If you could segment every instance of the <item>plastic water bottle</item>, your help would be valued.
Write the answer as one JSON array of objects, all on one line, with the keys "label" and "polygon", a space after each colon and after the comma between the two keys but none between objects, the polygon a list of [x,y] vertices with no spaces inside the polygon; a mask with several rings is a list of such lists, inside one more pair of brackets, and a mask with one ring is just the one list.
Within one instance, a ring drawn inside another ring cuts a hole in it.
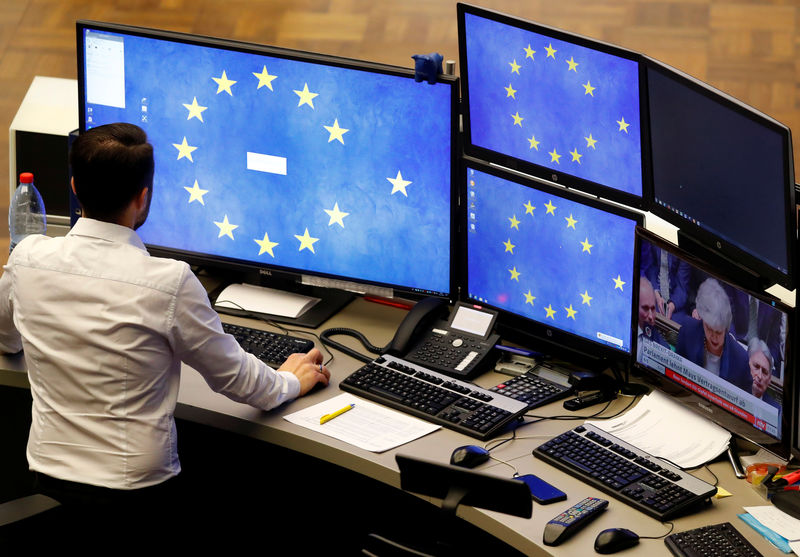
[{"label": "plastic water bottle", "polygon": [[21,173],[18,186],[11,201],[9,211],[10,252],[23,239],[31,234],[44,234],[46,230],[46,214],[43,200],[33,181],[33,173]]}]

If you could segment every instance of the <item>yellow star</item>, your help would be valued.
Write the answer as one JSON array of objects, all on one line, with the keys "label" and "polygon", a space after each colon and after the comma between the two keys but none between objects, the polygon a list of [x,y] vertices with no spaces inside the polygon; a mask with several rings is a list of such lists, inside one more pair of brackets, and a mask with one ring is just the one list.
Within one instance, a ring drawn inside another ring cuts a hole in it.
[{"label": "yellow star", "polygon": [[532,205],[530,201],[529,201],[524,204],[524,206],[526,210],[526,214],[530,214],[533,215],[533,211],[534,211],[536,207]]},{"label": "yellow star", "polygon": [[597,143],[597,140],[593,138],[591,132],[588,137],[584,137],[587,142],[587,148],[591,148],[596,150],[595,144]]},{"label": "yellow star", "polygon": [[189,120],[194,117],[195,117],[203,123],[202,112],[208,108],[204,106],[200,106],[197,101],[195,96],[192,103],[190,104],[183,103],[183,106],[189,110],[189,114],[187,118]]},{"label": "yellow star", "polygon": [[593,92],[596,88],[592,86],[591,87],[590,81],[587,81],[587,84],[582,84],[585,89],[585,95],[589,95],[593,96]]},{"label": "yellow star", "polygon": [[218,226],[220,230],[218,237],[227,236],[234,241],[234,237],[232,233],[234,229],[238,228],[238,225],[231,224],[228,220],[228,218],[226,214],[223,221],[221,222],[214,221],[214,224]]},{"label": "yellow star", "polygon": [[313,244],[318,241],[318,238],[314,238],[310,236],[307,227],[303,235],[295,235],[295,238],[300,241],[300,247],[298,251],[302,251],[304,249],[309,249],[312,253],[316,253],[314,249]]},{"label": "yellow star", "polygon": [[551,157],[551,162],[556,162],[554,163],[560,164],[560,157],[563,156],[558,154],[555,148],[554,148],[552,152],[548,152],[548,153]]},{"label": "yellow star", "polygon": [[516,114],[511,115],[514,119],[514,125],[518,125],[521,127],[522,120],[525,118],[519,116],[518,112],[514,113]]},{"label": "yellow star", "polygon": [[552,307],[550,304],[548,306],[544,308],[546,312],[547,313],[546,318],[550,318],[554,320],[554,315],[555,317],[556,312]]},{"label": "yellow star", "polygon": [[577,220],[573,218],[572,214],[571,213],[569,217],[564,217],[567,222],[567,228],[570,228],[575,229],[575,225],[578,221]]},{"label": "yellow star", "polygon": [[620,275],[616,276],[618,277],[611,279],[614,280],[615,284],[614,288],[617,289],[617,288],[623,291],[623,286],[625,283],[625,281],[622,281]]},{"label": "yellow star", "polygon": [[302,91],[294,90],[294,91],[299,97],[299,101],[297,106],[299,107],[305,104],[309,105],[314,110],[313,100],[319,93],[311,93],[308,89],[307,83],[305,83]]},{"label": "yellow star", "polygon": [[582,155],[577,152],[577,148],[574,149],[574,150],[569,153],[572,155],[572,162],[578,162],[578,164],[581,164],[580,158],[581,160]]},{"label": "yellow star", "polygon": [[577,69],[576,69],[579,64],[575,62],[573,57],[571,57],[570,60],[566,61],[569,66],[568,71],[573,71],[577,73]]},{"label": "yellow star", "polygon": [[558,51],[557,50],[553,48],[551,43],[545,48],[547,52],[547,57],[551,57],[551,58],[555,59],[554,53]]},{"label": "yellow star", "polygon": [[512,228],[519,230],[518,224],[519,226],[520,221],[516,219],[515,215],[510,218],[507,218],[509,219],[511,228]]},{"label": "yellow star", "polygon": [[338,201],[332,210],[324,210],[330,217],[329,226],[333,225],[334,223],[338,223],[344,229],[343,218],[349,215],[349,213],[341,212],[338,206]]},{"label": "yellow star", "polygon": [[259,256],[266,252],[267,253],[274,258],[273,248],[279,244],[276,242],[271,242],[269,238],[267,233],[265,232],[263,240],[255,239],[254,240],[260,247]]},{"label": "yellow star", "polygon": [[581,293],[582,300],[582,304],[591,305],[590,303],[593,298],[588,294],[588,290],[586,290],[582,295]]},{"label": "yellow star", "polygon": [[180,160],[181,158],[185,157],[189,159],[193,163],[192,152],[198,148],[194,146],[188,146],[187,141],[185,135],[181,144],[172,144],[178,151],[178,156],[176,160]]},{"label": "yellow star", "polygon": [[253,72],[253,75],[258,78],[259,82],[257,88],[258,90],[263,86],[268,87],[272,91],[274,91],[272,84],[272,81],[278,76],[274,75],[270,75],[267,70],[266,66],[263,66],[262,72],[260,73]]},{"label": "yellow star", "polygon": [[574,322],[577,311],[573,309],[571,304],[569,305],[571,306],[563,308],[567,311],[567,318],[572,318]]},{"label": "yellow star", "polygon": [[517,64],[515,58],[512,62],[508,64],[511,66],[511,72],[519,75],[519,69],[521,66]]},{"label": "yellow star", "polygon": [[581,244],[583,247],[582,252],[589,252],[591,255],[591,248],[595,246],[589,243],[588,238],[586,238],[585,241],[581,242]]},{"label": "yellow star", "polygon": [[545,204],[546,209],[547,207],[546,214],[550,214],[554,215],[555,213],[554,212],[557,207],[553,205],[551,200],[549,200],[547,204]]},{"label": "yellow star", "polygon": [[530,44],[524,49],[526,53],[526,58],[529,58],[534,59],[534,54],[537,52],[531,48]]},{"label": "yellow star", "polygon": [[515,99],[515,94],[517,91],[513,89],[512,84],[509,84],[508,87],[503,88],[505,89],[507,93],[507,97],[511,97]]},{"label": "yellow star", "polygon": [[531,294],[530,288],[527,293],[524,294],[525,298],[526,298],[525,303],[528,304],[534,305],[534,300],[537,298]]},{"label": "yellow star", "polygon": [[528,140],[531,146],[528,148],[532,148],[538,151],[538,145],[541,143],[535,139],[535,136],[530,137]]},{"label": "yellow star", "polygon": [[343,138],[343,134],[348,132],[349,129],[340,128],[338,124],[338,119],[335,119],[333,126],[322,126],[330,133],[328,141],[329,143],[335,139],[344,144]]},{"label": "yellow star", "polygon": [[621,120],[616,120],[619,125],[619,130],[617,131],[623,131],[628,134],[628,127],[630,124],[624,121],[626,120],[622,116]]},{"label": "yellow star", "polygon": [[203,195],[209,191],[199,188],[198,182],[199,181],[195,180],[192,188],[184,186],[184,189],[190,193],[190,198],[188,203],[192,203],[194,201],[199,201],[204,206],[204,202]]},{"label": "yellow star", "polygon": [[508,241],[502,243],[505,245],[505,252],[511,252],[513,255],[513,249],[515,245],[511,243],[510,239],[509,237]]},{"label": "yellow star", "polygon": [[518,278],[520,274],[516,269],[516,267],[515,267],[511,269],[508,269],[511,274],[511,275],[510,279],[519,282]]},{"label": "yellow star", "polygon": [[212,77],[213,80],[218,84],[218,88],[216,92],[218,94],[225,91],[232,96],[231,86],[238,82],[228,79],[225,71],[223,70],[221,78]]},{"label": "yellow star", "polygon": [[392,195],[399,191],[405,196],[408,197],[407,193],[405,188],[413,182],[402,179],[401,171],[398,171],[397,175],[394,179],[386,177],[388,178],[386,179],[392,183],[393,187],[391,194]]}]

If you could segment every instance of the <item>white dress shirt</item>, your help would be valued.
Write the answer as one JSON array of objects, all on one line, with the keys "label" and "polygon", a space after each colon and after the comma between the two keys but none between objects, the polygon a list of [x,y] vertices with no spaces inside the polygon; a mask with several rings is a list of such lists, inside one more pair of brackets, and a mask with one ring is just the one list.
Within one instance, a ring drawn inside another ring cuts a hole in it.
[{"label": "white dress shirt", "polygon": [[223,333],[219,317],[211,307],[206,292],[186,263],[168,259],[150,257],[137,234],[129,228],[81,217],[66,237],[31,236],[18,244],[10,256],[0,283],[0,349],[10,353],[24,349],[33,401],[32,422],[26,455],[31,469],[61,479],[119,489],[134,489],[158,484],[180,472],[174,416],[182,361],[201,373],[211,388],[234,400],[267,410],[299,395],[300,383],[292,373],[275,371],[242,350],[232,336]]}]

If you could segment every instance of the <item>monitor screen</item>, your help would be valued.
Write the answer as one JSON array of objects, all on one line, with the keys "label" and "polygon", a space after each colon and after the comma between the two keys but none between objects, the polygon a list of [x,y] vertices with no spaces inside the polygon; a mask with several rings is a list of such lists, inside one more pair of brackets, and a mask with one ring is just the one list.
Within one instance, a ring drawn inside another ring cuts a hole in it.
[{"label": "monitor screen", "polygon": [[459,4],[458,8],[465,147],[467,154],[574,188],[634,206],[641,206],[643,193],[642,120],[640,109],[640,66],[637,54],[573,34],[553,29],[472,6]]},{"label": "monitor screen", "polygon": [[93,22],[77,23],[81,129],[119,121],[140,124],[154,146],[156,167],[150,216],[138,232],[152,251],[208,264],[232,264],[367,283],[425,295],[451,295],[451,236],[456,79],[444,78],[434,85],[416,82],[412,70],[217,39]]},{"label": "monitor screen", "polygon": [[532,182],[468,159],[465,163],[465,214],[463,218],[466,231],[466,284],[463,288],[469,300],[499,310],[498,326],[506,339],[537,344],[529,348],[542,350],[536,341],[559,344],[561,348],[619,358],[627,363],[632,341],[634,277],[634,238],[636,225],[641,223],[641,216],[566,190]]},{"label": "monitor screen", "polygon": [[796,233],[792,144],[790,130],[772,119],[689,77],[653,61],[648,61],[647,68],[654,202],[652,211],[680,227],[682,231],[716,253],[738,263],[766,280],[760,281],[764,287],[777,283],[793,289],[793,258]]},{"label": "monitor screen", "polygon": [[662,388],[703,415],[716,421],[733,432],[783,454],[789,426],[783,408],[790,409],[792,369],[790,351],[792,318],[790,310],[775,300],[757,295],[724,278],[686,252],[644,231],[638,231],[637,240],[639,255],[636,365],[662,383]]}]

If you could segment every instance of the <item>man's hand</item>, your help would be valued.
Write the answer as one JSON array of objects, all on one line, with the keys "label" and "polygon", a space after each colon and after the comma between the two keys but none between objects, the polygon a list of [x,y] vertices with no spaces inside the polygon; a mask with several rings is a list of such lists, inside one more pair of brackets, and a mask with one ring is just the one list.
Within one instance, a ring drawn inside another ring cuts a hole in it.
[{"label": "man's hand", "polygon": [[284,363],[278,370],[292,372],[299,380],[301,385],[300,392],[300,397],[309,392],[317,383],[321,383],[327,386],[330,378],[330,371],[322,364],[323,358],[321,352],[315,348],[305,354],[297,353],[290,355]]}]

